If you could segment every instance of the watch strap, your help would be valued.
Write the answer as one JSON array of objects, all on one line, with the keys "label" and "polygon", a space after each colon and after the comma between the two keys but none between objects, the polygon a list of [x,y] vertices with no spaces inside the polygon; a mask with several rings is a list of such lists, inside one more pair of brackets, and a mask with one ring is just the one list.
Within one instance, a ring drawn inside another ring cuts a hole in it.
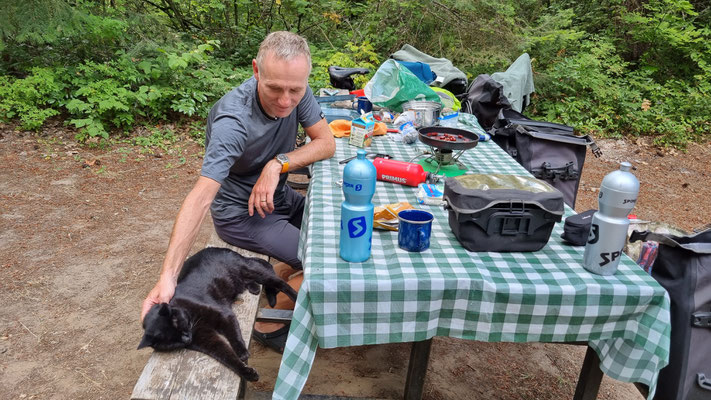
[{"label": "watch strap", "polygon": [[288,157],[284,154],[278,154],[275,159],[281,164],[282,168],[280,173],[283,174],[288,172],[289,168],[289,162]]}]

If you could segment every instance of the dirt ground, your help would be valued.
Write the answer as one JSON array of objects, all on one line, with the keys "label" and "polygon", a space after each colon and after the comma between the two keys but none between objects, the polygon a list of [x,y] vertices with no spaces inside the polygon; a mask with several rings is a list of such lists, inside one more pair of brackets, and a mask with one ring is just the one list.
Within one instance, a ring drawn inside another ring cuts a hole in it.
[{"label": "dirt ground", "polygon": [[[175,216],[185,195],[197,178],[203,149],[185,135],[175,146],[150,149],[118,143],[105,150],[78,145],[59,123],[37,134],[16,132],[12,126],[0,126],[0,379],[0,399],[127,399],[151,351],[135,349],[143,333],[138,321],[141,302],[157,278]],[[565,345],[485,343],[437,337],[434,344],[425,385],[425,399],[571,399],[586,348]],[[596,160],[589,152],[577,205],[578,212],[596,207],[598,182],[623,159],[634,163],[642,188],[635,212],[642,219],[660,221],[688,230],[711,222],[711,190],[708,184],[711,155],[711,144],[690,145],[687,153],[656,148],[643,141],[634,142],[599,140],[604,156]],[[401,399],[410,347],[406,344],[319,350],[305,393]],[[256,367],[263,379],[248,387],[255,392],[272,389],[281,357],[252,342],[250,364]],[[642,399],[633,385],[604,378],[598,399]],[[192,252],[205,246],[211,228],[205,223]]]}]

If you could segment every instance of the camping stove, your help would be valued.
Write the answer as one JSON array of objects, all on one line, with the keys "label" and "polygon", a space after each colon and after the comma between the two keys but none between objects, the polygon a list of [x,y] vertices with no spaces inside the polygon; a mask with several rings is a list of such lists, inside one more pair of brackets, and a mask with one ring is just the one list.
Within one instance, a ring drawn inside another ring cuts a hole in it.
[{"label": "camping stove", "polygon": [[428,157],[418,161],[425,171],[433,173],[435,175],[456,176],[464,174],[468,169],[463,163],[459,161],[459,157],[463,154],[464,150],[461,150],[455,153],[453,150],[442,149],[430,147],[430,151],[423,153],[422,156],[429,155]]},{"label": "camping stove", "polygon": [[[419,129],[418,137],[421,142],[429,147],[430,151],[424,152],[423,154],[416,156],[413,160],[429,154],[429,156],[419,162],[425,171],[430,172],[435,175],[456,176],[465,174],[468,169],[459,159],[466,149],[470,149],[476,146],[478,142],[478,135],[465,130],[448,127],[434,126]],[[436,134],[442,133],[458,140],[454,141],[440,140]]]}]

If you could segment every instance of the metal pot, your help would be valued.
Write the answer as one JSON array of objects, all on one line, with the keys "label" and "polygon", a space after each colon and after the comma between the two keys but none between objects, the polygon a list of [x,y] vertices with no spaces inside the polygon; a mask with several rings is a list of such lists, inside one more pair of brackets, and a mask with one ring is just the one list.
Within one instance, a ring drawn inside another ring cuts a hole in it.
[{"label": "metal pot", "polygon": [[414,101],[409,101],[402,104],[403,111],[412,110],[415,115],[415,119],[412,124],[417,128],[424,127],[428,127],[437,125],[441,109],[441,104],[433,101],[424,101],[412,100]]}]

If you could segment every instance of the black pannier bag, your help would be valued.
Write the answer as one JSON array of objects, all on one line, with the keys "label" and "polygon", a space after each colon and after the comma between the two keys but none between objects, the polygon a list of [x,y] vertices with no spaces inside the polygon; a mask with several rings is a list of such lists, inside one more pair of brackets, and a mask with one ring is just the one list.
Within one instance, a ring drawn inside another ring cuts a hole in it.
[{"label": "black pannier bag", "polygon": [[531,120],[522,114],[510,109],[502,109],[498,119],[490,131],[493,140],[505,151],[534,176],[549,183],[563,193],[565,203],[574,208],[585,159],[587,146],[591,147],[593,154],[597,157],[601,156],[601,151],[590,136],[576,136],[572,127],[566,125],[542,121]]},{"label": "black pannier bag", "polygon": [[711,400],[711,229],[693,235],[685,236],[677,236],[646,231],[642,232],[634,231],[630,237],[630,242],[641,241],[655,241],[659,243],[658,253],[653,265],[651,274],[667,291],[671,300],[671,341],[669,363],[659,374],[655,400]]},{"label": "black pannier bag", "polygon": [[561,221],[564,208],[563,199],[560,192],[548,184],[532,177],[500,174],[473,174],[446,178],[443,197],[449,214],[448,220],[451,229],[463,247],[470,251],[494,251],[499,252],[536,251],[545,246],[549,239],[555,223]]}]

